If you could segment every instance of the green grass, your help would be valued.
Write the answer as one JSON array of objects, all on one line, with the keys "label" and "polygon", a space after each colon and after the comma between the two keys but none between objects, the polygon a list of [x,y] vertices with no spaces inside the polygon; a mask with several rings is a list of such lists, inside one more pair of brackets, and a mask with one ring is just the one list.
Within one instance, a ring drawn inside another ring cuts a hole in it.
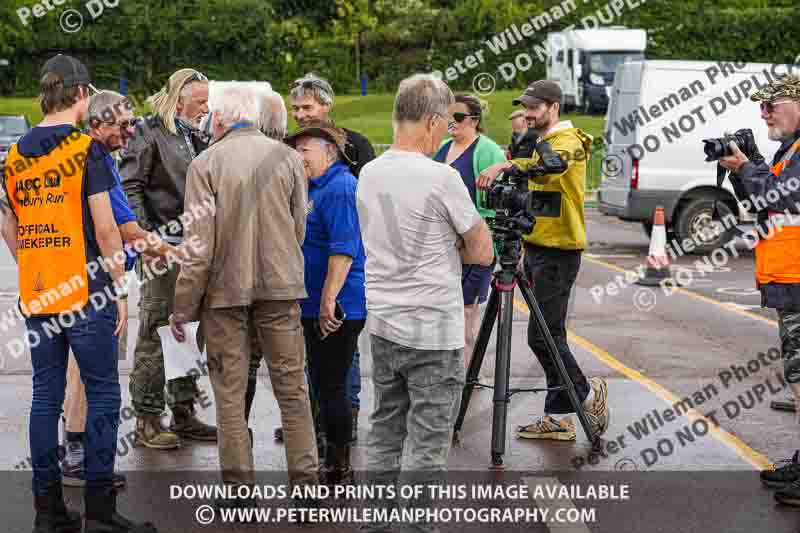
[{"label": "green grass", "polygon": [[33,126],[42,120],[42,115],[36,98],[0,98],[0,114],[11,115],[26,115]]},{"label": "green grass", "polygon": [[[337,97],[332,114],[338,125],[359,131],[376,144],[390,144],[392,140],[391,113],[393,105],[394,95],[380,94],[365,97],[355,96],[347,96]],[[519,95],[519,91],[500,91],[484,98],[489,104],[489,113],[485,120],[486,133],[500,144],[506,144],[510,137],[510,123],[507,116],[516,109],[511,103],[514,98]],[[569,114],[562,118],[572,120],[575,125],[595,137],[601,134],[604,123],[603,117]]]},{"label": "green grass", "polygon": [[[378,94],[365,97],[357,96],[337,96],[332,115],[338,125],[355,130],[363,134],[374,144],[389,145],[392,141],[391,113],[394,99],[394,94]],[[502,145],[508,144],[510,137],[510,124],[507,116],[516,108],[510,103],[520,93],[517,91],[500,91],[484,98],[489,104],[489,113],[485,119],[486,134]],[[36,98],[0,98],[0,114],[25,114],[34,126],[42,117]],[[601,135],[604,125],[604,118],[600,116],[589,116],[573,114],[563,116],[564,120],[571,120],[573,124],[595,137]],[[599,185],[602,154],[597,154],[592,159],[587,178],[587,189],[594,190]],[[295,128],[296,124],[290,119],[290,130]],[[143,114],[145,110],[137,109],[137,114]]]}]

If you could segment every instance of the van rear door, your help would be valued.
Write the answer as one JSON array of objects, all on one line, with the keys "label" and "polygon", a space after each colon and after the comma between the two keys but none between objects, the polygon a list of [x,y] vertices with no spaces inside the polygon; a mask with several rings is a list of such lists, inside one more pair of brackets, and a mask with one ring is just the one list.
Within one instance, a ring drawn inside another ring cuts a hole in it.
[{"label": "van rear door", "polygon": [[598,208],[602,213],[625,218],[628,208],[628,203],[632,180],[637,171],[637,162],[632,161],[628,148],[637,143],[638,133],[636,121],[631,120],[631,113],[639,108],[641,97],[641,84],[644,62],[630,62],[618,65],[606,120],[605,155],[602,167],[603,179],[598,195]]}]

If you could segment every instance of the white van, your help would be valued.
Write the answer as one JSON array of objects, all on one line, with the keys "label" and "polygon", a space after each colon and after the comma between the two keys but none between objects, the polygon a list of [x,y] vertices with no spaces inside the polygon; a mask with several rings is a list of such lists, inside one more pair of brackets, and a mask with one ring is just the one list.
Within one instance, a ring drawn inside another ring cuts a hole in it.
[{"label": "white van", "polygon": [[710,231],[721,227],[712,223],[712,208],[714,200],[720,200],[719,210],[723,217],[734,212],[741,224],[752,223],[755,218],[739,206],[728,179],[722,189],[717,188],[717,164],[705,162],[703,139],[720,137],[744,128],[752,129],[761,154],[770,162],[780,143],[768,140],[766,123],[760,117],[759,105],[749,100],[750,95],[773,80],[787,74],[789,66],[752,63],[681,61],[638,61],[619,65],[606,118],[606,156],[603,167],[603,180],[598,193],[598,208],[603,214],[616,216],[623,220],[642,223],[649,234],[655,207],[664,206],[667,232],[673,232],[680,242],[690,237],[700,244],[694,252],[706,253],[726,243],[732,236],[732,231]]},{"label": "white van", "polygon": [[627,61],[644,59],[644,53],[646,46],[646,31],[641,29],[629,29],[624,26],[611,27],[548,33],[547,39],[550,52],[546,63],[547,79],[559,83],[564,97],[562,105],[565,111],[577,108],[587,113],[594,111],[604,112],[606,110],[617,66]]}]

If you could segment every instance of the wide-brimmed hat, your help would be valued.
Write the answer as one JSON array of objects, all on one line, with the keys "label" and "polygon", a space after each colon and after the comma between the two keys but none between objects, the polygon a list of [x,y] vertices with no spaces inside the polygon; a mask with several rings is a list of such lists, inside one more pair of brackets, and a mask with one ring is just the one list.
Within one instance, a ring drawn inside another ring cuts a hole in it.
[{"label": "wide-brimmed hat", "polygon": [[343,129],[336,127],[334,123],[329,121],[317,121],[303,127],[285,138],[284,142],[293,148],[296,148],[296,144],[299,139],[303,137],[321,138],[330,142],[337,146],[341,156],[347,159],[345,153],[346,139],[346,135]]}]

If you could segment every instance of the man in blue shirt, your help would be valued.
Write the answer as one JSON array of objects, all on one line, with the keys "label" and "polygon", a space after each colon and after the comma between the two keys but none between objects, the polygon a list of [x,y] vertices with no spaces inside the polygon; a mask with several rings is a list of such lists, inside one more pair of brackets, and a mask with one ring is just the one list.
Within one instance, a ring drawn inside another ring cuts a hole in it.
[{"label": "man in blue shirt", "polygon": [[[171,253],[177,255],[177,249],[162,240],[155,234],[149,233],[142,229],[128,203],[112,153],[125,146],[128,138],[132,133],[135,123],[130,102],[121,95],[112,91],[101,91],[90,98],[88,117],[89,129],[88,134],[97,141],[96,149],[90,154],[90,164],[100,167],[113,176],[116,186],[109,193],[114,219],[120,231],[126,253],[126,270],[132,270],[138,250],[148,255],[164,257]],[[85,391],[75,359],[71,355],[69,359],[64,407],[66,438],[66,453],[62,466],[62,481],[65,486],[80,487],[85,486],[84,439],[87,409]],[[125,476],[114,474],[114,484],[119,487],[125,484]],[[124,354],[125,346],[120,342],[120,351]]]}]

